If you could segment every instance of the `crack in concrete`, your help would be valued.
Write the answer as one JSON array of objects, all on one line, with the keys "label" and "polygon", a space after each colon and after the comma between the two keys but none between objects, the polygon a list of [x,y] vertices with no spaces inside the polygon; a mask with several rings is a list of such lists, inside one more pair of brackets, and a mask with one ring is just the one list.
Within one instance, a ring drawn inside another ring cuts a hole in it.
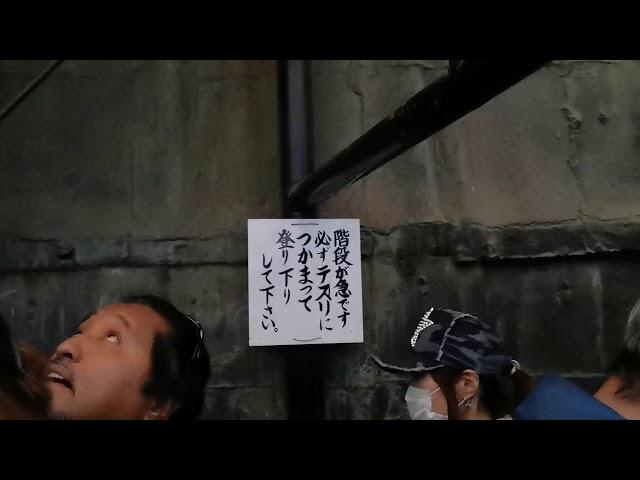
[{"label": "crack in concrete", "polygon": [[[560,109],[564,116],[566,121],[569,134],[570,146],[570,151],[566,159],[566,163],[572,174],[574,190],[577,198],[579,219],[583,224],[586,217],[584,210],[584,195],[581,188],[579,178],[578,165],[576,159],[577,145],[576,138],[580,133],[582,125],[582,118],[579,112],[572,107],[571,104],[573,97],[567,78],[563,78],[562,83],[567,104]],[[572,71],[571,65],[568,63],[568,73],[562,77],[567,77],[571,75]]]},{"label": "crack in concrete", "polygon": [[359,111],[360,123],[360,132],[362,133],[364,129],[364,98],[363,93],[359,84],[359,80],[357,77],[358,74],[354,72],[354,69],[358,67],[363,67],[360,65],[358,65],[351,61],[348,66],[345,72],[345,79],[348,89],[358,97],[360,112]]}]

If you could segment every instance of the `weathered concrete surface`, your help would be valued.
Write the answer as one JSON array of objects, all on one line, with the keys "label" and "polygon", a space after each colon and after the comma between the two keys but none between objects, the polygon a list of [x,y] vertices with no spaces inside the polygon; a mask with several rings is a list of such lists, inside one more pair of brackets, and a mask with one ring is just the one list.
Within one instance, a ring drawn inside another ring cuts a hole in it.
[{"label": "weathered concrete surface", "polygon": [[[467,222],[490,226],[574,220],[586,216],[602,220],[619,219],[637,215],[640,199],[634,153],[637,77],[640,73],[640,63],[633,61],[607,63],[566,61],[551,64],[338,195],[320,208],[328,216],[354,216],[370,227],[384,229],[415,222]],[[425,69],[412,63],[391,66],[388,62],[353,62],[339,65],[321,63],[314,68],[314,105],[315,161],[318,166],[325,162],[441,73],[443,69]],[[358,99],[342,106],[343,116],[329,114],[337,108],[331,100],[346,98]]]},{"label": "weathered concrete surface", "polygon": [[[400,357],[418,318],[429,305],[436,304],[476,313],[495,326],[524,367],[536,376],[552,368],[593,392],[618,349],[627,313],[640,292],[639,168],[636,163],[640,63],[633,61],[562,61],[553,63],[321,206],[319,216],[361,218],[365,325],[365,344],[327,346],[317,349],[323,360],[326,418],[407,418],[403,400],[406,379],[379,372],[369,357],[374,352],[390,359]],[[246,218],[280,217],[281,184],[275,62],[262,61],[129,61],[68,61],[0,126],[0,312],[9,319],[18,334],[50,351],[87,312],[124,294],[148,292],[164,295],[205,324],[213,369],[203,418],[287,418],[287,389],[283,351],[271,348],[247,348]],[[312,61],[314,163],[322,164],[447,69],[447,62],[423,60],[355,61]],[[0,61],[0,103],[5,104],[48,63]]]},{"label": "weathered concrete surface", "polygon": [[563,80],[567,94],[566,115],[573,147],[569,161],[575,173],[576,183],[581,197],[582,213],[589,218],[612,218],[639,217],[640,165],[637,160],[640,143],[640,104],[638,100],[640,93],[640,63],[636,61],[625,61],[614,64],[594,63],[572,64]]},{"label": "weathered concrete surface", "polygon": [[280,420],[288,418],[285,400],[287,395],[286,388],[236,388],[217,387],[208,389],[202,419],[217,420]]},{"label": "weathered concrete surface", "polygon": [[[129,236],[142,239],[210,236],[244,226],[247,217],[278,217],[280,210],[280,177],[278,140],[277,80],[275,62],[157,61],[91,62],[67,61],[3,123],[0,138],[0,231],[29,238],[93,239]],[[42,62],[14,62],[0,64],[0,90],[8,101],[42,68]]]},{"label": "weathered concrete surface", "polygon": [[[640,224],[621,221],[609,221],[585,223],[581,221],[490,227],[474,224],[455,225],[446,223],[409,224],[384,233],[364,227],[361,230],[361,249],[363,257],[394,257],[398,260],[415,256],[451,257],[458,262],[490,261],[574,256],[601,253],[618,253],[638,250],[640,243]],[[12,237],[0,238],[0,272],[71,270],[83,268],[130,266],[167,266],[247,264],[247,246],[246,227],[239,231],[203,238],[191,238],[144,240],[120,239],[62,240],[28,239]]]},{"label": "weathered concrete surface", "polygon": [[[605,370],[618,351],[627,313],[640,293],[639,255],[640,168],[633,159],[638,155],[638,80],[640,65],[637,61],[556,61],[324,203],[319,209],[323,216],[360,218],[373,250],[368,260],[369,285],[365,293],[365,344],[346,347],[326,365],[328,418],[407,418],[402,401],[406,380],[376,371],[368,356],[373,352],[396,360],[410,353],[407,341],[426,307],[436,304],[476,313],[495,326],[521,364],[535,376],[552,368],[593,392],[602,381]],[[313,62],[314,108],[314,162],[320,166],[447,69],[446,64],[421,61],[317,61]]]},{"label": "weathered concrete surface", "polygon": [[[0,125],[0,314],[8,318],[18,334],[50,352],[88,312],[125,294],[152,292],[167,297],[179,307],[195,315],[205,325],[207,346],[213,357],[205,418],[286,418],[282,357],[273,349],[248,350],[247,339],[246,218],[280,217],[281,197],[276,63],[271,61],[126,61],[67,61]],[[0,66],[0,104],[6,104],[49,63],[34,61],[1,61]]]},{"label": "weathered concrete surface", "polygon": [[[314,112],[314,163],[319,165],[332,157],[372,126],[407,100],[443,72],[442,68],[425,67],[421,61],[387,61],[383,62],[359,61],[344,62],[316,61],[313,65],[312,85]],[[410,221],[432,221],[443,220],[437,209],[437,200],[426,186],[412,191],[407,190],[400,177],[392,179],[379,173],[388,167],[385,167],[324,203],[319,210],[323,216],[361,218],[364,224],[372,227],[383,228],[399,225],[392,217],[396,211],[378,209],[379,205],[389,201],[395,203],[397,210],[404,210]],[[428,146],[420,145],[416,149],[402,155],[398,160],[410,168],[396,171],[397,175],[413,175],[422,178],[426,175],[424,157]],[[379,218],[377,222],[370,222],[374,218]]]}]

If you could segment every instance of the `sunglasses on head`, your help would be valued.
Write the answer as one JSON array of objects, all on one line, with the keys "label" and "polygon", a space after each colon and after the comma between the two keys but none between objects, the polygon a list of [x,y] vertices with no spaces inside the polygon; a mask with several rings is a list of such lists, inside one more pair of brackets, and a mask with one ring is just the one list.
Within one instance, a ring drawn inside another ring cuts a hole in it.
[{"label": "sunglasses on head", "polygon": [[196,329],[197,338],[196,343],[193,354],[190,359],[190,362],[199,357],[201,351],[201,347],[203,343],[204,332],[199,322],[189,315],[185,315],[194,325]]}]

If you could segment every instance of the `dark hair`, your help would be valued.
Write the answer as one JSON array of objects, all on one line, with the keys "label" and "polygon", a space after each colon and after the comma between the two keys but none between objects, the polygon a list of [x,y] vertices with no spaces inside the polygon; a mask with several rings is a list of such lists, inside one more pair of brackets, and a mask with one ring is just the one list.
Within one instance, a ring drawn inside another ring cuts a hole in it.
[{"label": "dark hair", "polygon": [[50,398],[44,379],[48,359],[44,354],[29,345],[22,343],[16,345],[8,325],[0,316],[0,420],[25,419],[46,419]]},{"label": "dark hair", "polygon": [[143,387],[143,393],[161,402],[176,401],[177,407],[170,417],[171,420],[192,420],[197,418],[204,406],[204,389],[210,374],[210,361],[207,349],[200,337],[200,329],[191,318],[180,311],[168,301],[153,295],[127,296],[120,303],[145,305],[164,318],[170,326],[170,333],[156,336],[152,350],[152,370],[150,378]]},{"label": "dark hair", "polygon": [[640,399],[640,301],[638,299],[629,314],[624,336],[623,347],[621,351],[609,368],[609,373],[619,377],[622,384],[615,393],[628,400],[636,400]]},{"label": "dark hair", "polygon": [[[497,419],[512,414],[519,405],[529,394],[533,386],[531,377],[517,368],[512,374],[512,365],[508,365],[502,375],[479,375],[479,407],[487,412],[492,419]],[[415,376],[417,380],[429,374],[439,386],[446,399],[449,419],[454,420],[459,419],[458,411],[458,404],[460,400],[456,399],[454,388],[455,383],[459,380],[464,370],[448,366],[444,366],[433,371]]]}]

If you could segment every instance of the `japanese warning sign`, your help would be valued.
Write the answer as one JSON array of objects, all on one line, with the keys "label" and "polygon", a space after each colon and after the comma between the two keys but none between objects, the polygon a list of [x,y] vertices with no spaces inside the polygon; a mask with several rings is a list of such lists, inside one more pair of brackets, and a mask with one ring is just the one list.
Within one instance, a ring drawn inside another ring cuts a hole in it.
[{"label": "japanese warning sign", "polygon": [[361,277],[360,224],[358,219],[249,219],[248,224],[249,323],[249,346],[256,346],[326,343],[363,343],[362,282]]}]

